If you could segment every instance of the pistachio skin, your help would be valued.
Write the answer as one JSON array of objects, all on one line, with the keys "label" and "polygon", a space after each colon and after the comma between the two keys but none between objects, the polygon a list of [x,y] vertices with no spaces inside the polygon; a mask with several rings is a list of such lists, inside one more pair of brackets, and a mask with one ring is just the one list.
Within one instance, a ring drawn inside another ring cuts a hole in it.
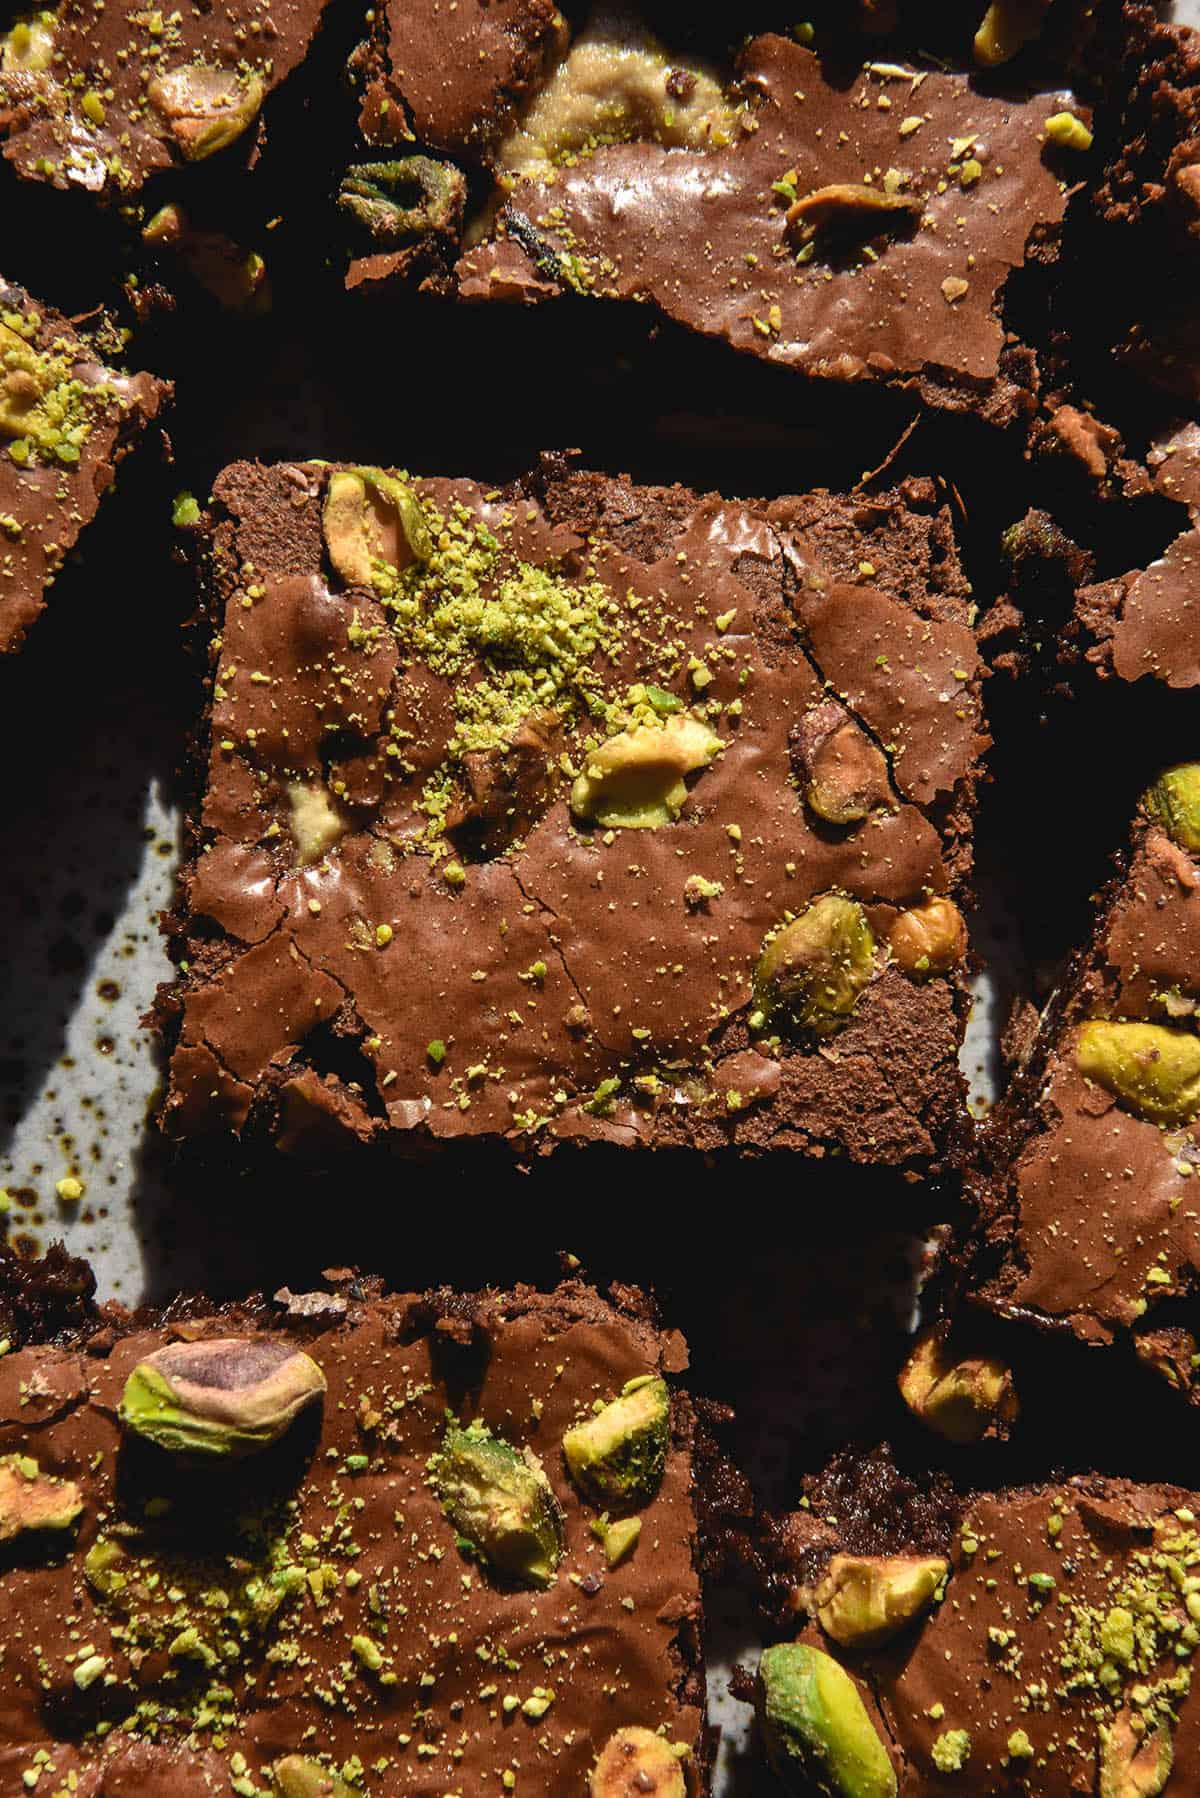
[{"label": "pistachio skin", "polygon": [[896,1772],[852,1677],[829,1655],[805,1643],[783,1643],[764,1650],[759,1667],[759,1716],[768,1756],[786,1788],[799,1794],[815,1789],[831,1798],[897,1798]]},{"label": "pistachio skin", "polygon": [[790,745],[806,805],[818,818],[837,827],[863,822],[875,808],[893,803],[887,759],[842,705],[835,700],[827,700],[807,711],[791,734]]},{"label": "pistachio skin", "polygon": [[754,976],[754,990],[758,1008],[768,1015],[780,1009],[790,1011],[797,1021],[818,1034],[829,1034],[845,1022],[874,973],[876,944],[864,910],[859,903],[837,894],[827,894],[816,900],[806,911],[768,938]]},{"label": "pistachio skin", "polygon": [[935,896],[921,905],[899,913],[889,929],[887,941],[892,960],[907,974],[918,979],[947,972],[965,958],[968,946],[967,928],[959,908],[949,899]]},{"label": "pistachio skin", "polygon": [[452,1424],[446,1431],[441,1452],[430,1461],[430,1481],[451,1524],[487,1564],[501,1574],[531,1586],[547,1588],[553,1585],[565,1543],[563,1514],[539,1460],[527,1448],[522,1454],[478,1422],[464,1429]]},{"label": "pistachio skin", "polygon": [[811,1606],[823,1631],[842,1647],[873,1647],[893,1637],[929,1606],[951,1567],[945,1557],[897,1556],[856,1556],[839,1554],[832,1557],[824,1575],[812,1594]]},{"label": "pistachio skin", "polygon": [[315,1360],[287,1344],[265,1338],[226,1338],[168,1344],[138,1363],[127,1378],[118,1414],[125,1429],[171,1454],[192,1457],[240,1457],[260,1451],[281,1440],[301,1412],[320,1402],[326,1391],[325,1377]]},{"label": "pistachio skin", "polygon": [[1131,1711],[1123,1708],[1108,1726],[1101,1725],[1099,1735],[1099,1798],[1157,1798],[1167,1784],[1175,1760],[1169,1723],[1161,1721],[1141,1735],[1133,1731]]},{"label": "pistachio skin", "polygon": [[1186,763],[1164,770],[1145,795],[1145,805],[1149,814],[1178,846],[1191,853],[1200,853],[1200,763]]},{"label": "pistachio skin", "polygon": [[629,1726],[618,1731],[606,1742],[589,1777],[589,1798],[686,1798],[686,1782],[680,1758],[671,1745],[662,1737],[644,1728]]},{"label": "pistachio skin", "polygon": [[622,1395],[563,1436],[563,1452],[572,1481],[589,1499],[609,1507],[641,1508],[652,1501],[662,1482],[669,1436],[670,1408],[669,1390],[663,1378],[653,1377],[631,1383]]},{"label": "pistachio skin", "polygon": [[914,1415],[928,1427],[959,1447],[977,1443],[989,1434],[1000,1434],[1017,1418],[1019,1407],[1010,1369],[996,1357],[982,1354],[960,1357],[931,1330],[919,1337],[897,1380],[901,1396]]},{"label": "pistachio skin", "polygon": [[1162,1125],[1177,1126],[1191,1122],[1200,1112],[1200,1037],[1190,1031],[1136,1021],[1092,1020],[1080,1026],[1075,1043],[1076,1066],[1083,1075],[1101,1085],[1138,1116]]}]

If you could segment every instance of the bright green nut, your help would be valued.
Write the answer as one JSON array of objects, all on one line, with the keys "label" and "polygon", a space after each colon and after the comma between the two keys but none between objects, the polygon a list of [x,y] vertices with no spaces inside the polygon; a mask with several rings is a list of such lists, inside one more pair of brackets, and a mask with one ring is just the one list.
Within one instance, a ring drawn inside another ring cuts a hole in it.
[{"label": "bright green nut", "polygon": [[815,901],[804,913],[775,932],[767,941],[755,973],[754,989],[757,1008],[768,1016],[779,1009],[789,1010],[799,1023],[822,1035],[836,1030],[851,1013],[875,969],[875,940],[862,905],[838,894],[827,894]]},{"label": "bright green nut", "polygon": [[428,561],[433,548],[420,502],[407,483],[378,469],[365,467],[331,474],[324,504],[322,522],[326,546],[335,571],[349,584],[390,592],[398,573],[414,563]]},{"label": "bright green nut", "polygon": [[1099,1735],[1099,1798],[1157,1798],[1167,1784],[1173,1763],[1173,1745],[1169,1723],[1160,1720],[1140,1734],[1132,1728],[1133,1713],[1126,1709],[1119,1712],[1109,1726],[1101,1725]]},{"label": "bright green nut", "polygon": [[287,1344],[264,1338],[227,1338],[169,1344],[138,1363],[127,1379],[119,1409],[120,1420],[127,1430],[174,1455],[241,1457],[279,1442],[302,1411],[322,1400],[327,1381],[315,1360]]},{"label": "bright green nut", "polygon": [[871,1646],[883,1642],[900,1631],[929,1605],[951,1567],[945,1558],[908,1555],[886,1557],[834,1555],[813,1594],[812,1607],[824,1632],[841,1646]]},{"label": "bright green nut", "polygon": [[670,1401],[667,1383],[657,1376],[630,1382],[621,1395],[587,1420],[563,1435],[563,1452],[572,1481],[590,1499],[603,1506],[637,1509],[651,1503],[662,1481],[669,1438]]},{"label": "bright green nut", "polygon": [[761,1723],[769,1757],[784,1784],[799,1794],[815,1788],[829,1798],[895,1798],[898,1791],[895,1770],[854,1682],[837,1661],[820,1650],[801,1642],[768,1647],[761,1657],[759,1669]]},{"label": "bright green nut", "polygon": [[351,1787],[335,1772],[322,1766],[315,1760],[298,1755],[288,1755],[275,1763],[271,1769],[272,1780],[279,1798],[353,1798]]},{"label": "bright green nut", "polygon": [[83,1511],[83,1498],[76,1482],[42,1474],[37,1460],[25,1454],[8,1454],[0,1457],[0,1544],[30,1532],[67,1530]]},{"label": "bright green nut", "polygon": [[932,1329],[921,1334],[897,1378],[901,1396],[914,1415],[938,1434],[960,1446],[976,1443],[993,1434],[1002,1434],[1018,1417],[1019,1406],[1010,1368],[995,1356],[980,1354],[961,1356]]},{"label": "bright green nut", "polygon": [[543,1587],[552,1586],[564,1548],[564,1517],[539,1459],[527,1448],[521,1452],[477,1422],[464,1429],[451,1425],[446,1432],[441,1450],[429,1463],[429,1479],[449,1520],[468,1545],[496,1571],[527,1584]]},{"label": "bright green nut", "polygon": [[203,160],[236,141],[254,123],[266,95],[263,80],[255,73],[243,75],[234,70],[201,63],[184,64],[153,78],[146,90],[149,101],[163,119],[182,156],[189,161]]},{"label": "bright green nut", "polygon": [[461,221],[467,189],[464,174],[453,165],[421,155],[415,155],[387,162],[355,165],[348,168],[340,186],[337,205],[380,249],[397,248],[423,236],[452,233]]},{"label": "bright green nut", "polygon": [[1178,846],[1192,853],[1200,853],[1200,763],[1185,763],[1165,770],[1145,795],[1146,809]]},{"label": "bright green nut", "polygon": [[572,811],[579,817],[603,828],[657,828],[676,820],[689,794],[684,777],[707,766],[723,746],[722,740],[692,713],[680,712],[666,717],[661,724],[639,724],[606,740],[588,754],[584,772],[574,781],[569,798]]},{"label": "bright green nut", "polygon": [[1087,125],[1076,115],[1068,111],[1062,111],[1047,118],[1045,128],[1048,139],[1060,147],[1082,152],[1090,150],[1093,144],[1093,134]]},{"label": "bright green nut", "polygon": [[1076,1063],[1081,1073],[1101,1085],[1138,1116],[1160,1124],[1176,1126],[1191,1122],[1200,1112],[1200,1037],[1190,1031],[1141,1022],[1093,1020],[1080,1027],[1076,1042]]},{"label": "bright green nut", "polygon": [[684,1750],[646,1728],[630,1726],[616,1731],[606,1743],[589,1777],[589,1798],[686,1798],[687,1787],[682,1762]]}]

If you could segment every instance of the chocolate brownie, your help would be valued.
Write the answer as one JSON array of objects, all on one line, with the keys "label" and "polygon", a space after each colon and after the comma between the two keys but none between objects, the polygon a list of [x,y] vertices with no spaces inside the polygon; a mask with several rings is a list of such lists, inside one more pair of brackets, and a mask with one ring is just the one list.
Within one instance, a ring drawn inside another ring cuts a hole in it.
[{"label": "chocolate brownie", "polygon": [[568,1138],[629,1146],[788,1148],[911,1169],[939,1165],[959,1115],[966,930],[958,904],[970,863],[970,807],[982,747],[979,661],[944,496],[930,480],[854,497],[822,492],[755,505],[572,471],[550,457],[537,477],[503,488],[326,464],[234,465],[217,480],[209,517],[207,579],[213,674],[211,717],[195,752],[201,784],[173,927],[180,976],[160,1007],[172,1044],[165,1127],[178,1140],[235,1134],[303,1153],[332,1138],[405,1147],[475,1139],[543,1153]]},{"label": "chocolate brownie", "polygon": [[1200,1038],[1196,1030],[1200,929],[1200,764],[1183,764],[1163,772],[1144,798],[1121,873],[1101,899],[1094,938],[1060,985],[1026,1047],[1007,1095],[983,1133],[976,1187],[981,1221],[961,1277],[968,1304],[992,1315],[1099,1348],[1122,1342],[1181,1393],[1192,1397],[1200,1358],[1200,1325],[1194,1295],[1200,1264],[1196,1173],[1200,1158]]},{"label": "chocolate brownie", "polygon": [[134,6],[127,1],[97,7],[80,0],[62,0],[58,7],[33,13],[0,38],[0,130],[6,157],[25,178],[117,200],[137,194],[151,175],[186,164],[199,163],[233,146],[243,156],[255,147],[263,104],[304,59],[320,24],[324,0],[285,0],[269,9],[253,0],[234,0],[219,8],[192,8],[168,12]]},{"label": "chocolate brownie", "polygon": [[167,398],[170,388],[146,374],[126,375],[105,364],[103,351],[81,330],[0,277],[0,652],[16,649],[45,603],[45,592],[80,535],[91,522],[119,464]]},{"label": "chocolate brownie", "polygon": [[767,1752],[790,1789],[887,1798],[952,1791],[1044,1794],[1189,1792],[1200,1747],[1200,1701],[1190,1695],[1192,1661],[1200,1642],[1194,1589],[1200,1589],[1200,1495],[1180,1488],[1091,1475],[955,1498],[932,1484],[900,1482],[883,1457],[848,1458],[813,1483],[807,1506],[780,1521],[774,1543],[779,1589],[798,1629],[795,1640],[768,1648],[760,1664],[758,1697]]},{"label": "chocolate brownie", "polygon": [[688,1359],[681,1336],[658,1327],[640,1296],[624,1290],[618,1306],[575,1280],[554,1290],[385,1296],[379,1282],[339,1273],[328,1289],[206,1310],[195,1300],[164,1315],[106,1309],[45,1341],[36,1336],[0,1359],[0,1592],[5,1668],[0,1713],[0,1785],[7,1791],[162,1797],[356,1798],[399,1791],[651,1792],[679,1798],[706,1788],[694,1406],[673,1381]]},{"label": "chocolate brownie", "polygon": [[[645,302],[691,329],[786,367],[850,382],[870,378],[917,383],[934,402],[1010,417],[1029,370],[1005,363],[1004,289],[1013,270],[1052,252],[1052,238],[1087,164],[1089,110],[1064,88],[1014,92],[1009,79],[957,71],[884,60],[847,64],[833,51],[825,60],[802,42],[769,31],[749,39],[728,67],[695,53],[676,56],[639,22],[602,11],[573,37],[546,0],[455,9],[457,58],[442,60],[445,10],[432,3],[382,8],[364,117],[367,139],[399,160],[353,170],[342,203],[366,232],[351,284],[417,269],[429,280],[440,253],[444,284],[468,300],[530,301],[567,293]],[[456,261],[463,192],[448,164],[411,152],[410,133],[436,155],[483,160],[496,182],[491,200],[475,211]]]}]

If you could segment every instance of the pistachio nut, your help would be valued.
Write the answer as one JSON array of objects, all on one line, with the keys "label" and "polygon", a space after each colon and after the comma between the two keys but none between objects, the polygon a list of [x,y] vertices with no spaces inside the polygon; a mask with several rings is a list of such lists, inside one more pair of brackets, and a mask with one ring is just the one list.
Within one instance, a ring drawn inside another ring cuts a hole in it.
[{"label": "pistachio nut", "polygon": [[980,1441],[990,1433],[999,1433],[1014,1421],[1019,1409],[1010,1368],[996,1357],[982,1354],[960,1357],[930,1329],[919,1337],[898,1378],[899,1390],[907,1406],[925,1425],[955,1444],[966,1445]]},{"label": "pistachio nut", "polygon": [[791,746],[806,804],[818,817],[836,826],[863,821],[874,808],[893,802],[887,759],[842,705],[830,699],[808,710],[792,733]]},{"label": "pistachio nut", "polygon": [[526,715],[506,743],[482,750],[466,751],[462,756],[463,790],[445,817],[445,830],[461,847],[483,855],[498,854],[515,839],[525,835],[549,802],[553,788],[556,761],[562,746],[561,715],[551,708],[538,708]]},{"label": "pistachio nut", "polygon": [[835,228],[874,231],[921,214],[922,204],[918,198],[898,190],[890,191],[881,185],[868,185],[864,183],[832,183],[813,190],[793,201],[786,212],[786,224],[789,229],[799,229],[801,235],[811,235],[820,229]]},{"label": "pistachio nut", "polygon": [[337,205],[381,249],[397,248],[419,237],[434,234],[452,235],[461,223],[466,195],[466,178],[454,165],[419,154],[391,161],[350,166],[340,184]]},{"label": "pistachio nut", "polygon": [[335,571],[350,585],[389,587],[396,574],[414,563],[427,561],[433,550],[420,501],[407,483],[374,467],[334,472],[330,478],[323,508],[322,523],[326,546]]},{"label": "pistachio nut", "polygon": [[120,1420],[128,1430],[173,1454],[205,1456],[244,1456],[281,1440],[300,1413],[323,1398],[327,1385],[321,1369],[309,1356],[286,1343],[266,1338],[241,1337],[170,1343],[139,1362],[127,1378],[119,1409]]},{"label": "pistachio nut", "polygon": [[477,1422],[464,1429],[453,1425],[447,1429],[441,1450],[429,1463],[430,1480],[445,1513],[462,1538],[495,1570],[525,1583],[542,1587],[552,1586],[564,1547],[564,1517],[539,1459],[527,1448],[521,1452]]},{"label": "pistachio nut", "polygon": [[306,866],[320,861],[344,833],[347,827],[345,819],[325,787],[319,783],[293,781],[286,784],[286,790],[289,812],[289,826],[299,865]]},{"label": "pistachio nut", "polygon": [[72,1525],[83,1511],[83,1498],[79,1487],[75,1482],[42,1474],[36,1458],[19,1452],[0,1456],[0,1544],[21,1535],[39,1531],[64,1531]]},{"label": "pistachio nut", "polygon": [[974,58],[982,66],[995,66],[1008,61],[1040,34],[1051,0],[992,0],[974,37]]},{"label": "pistachio nut", "polygon": [[815,901],[799,916],[768,937],[754,975],[754,989],[758,1008],[767,1014],[782,1008],[790,1011],[799,1023],[820,1034],[830,1033],[846,1020],[872,976],[875,965],[875,940],[862,905],[838,894],[826,894]]},{"label": "pistachio nut", "polygon": [[313,1759],[298,1755],[288,1755],[275,1762],[271,1769],[271,1774],[278,1798],[354,1798],[351,1789],[338,1773],[322,1766]]},{"label": "pistachio nut", "polygon": [[183,157],[189,161],[203,160],[241,137],[258,115],[265,95],[264,83],[258,73],[241,74],[234,70],[200,63],[184,64],[155,77],[148,85],[147,97],[164,120]]},{"label": "pistachio nut", "polygon": [[572,784],[570,807],[577,816],[605,828],[656,828],[676,820],[689,794],[684,777],[707,766],[724,745],[705,723],[687,711],[666,717],[661,724],[641,724],[616,734],[588,753],[585,770]]},{"label": "pistachio nut", "polygon": [[679,1750],[661,1736],[641,1727],[629,1726],[616,1731],[606,1743],[589,1777],[589,1798],[686,1798],[686,1783]]},{"label": "pistachio nut", "polygon": [[572,1480],[585,1496],[602,1505],[634,1509],[647,1505],[655,1496],[662,1481],[669,1438],[670,1402],[668,1386],[660,1376],[648,1376],[630,1381],[619,1396],[563,1436],[563,1453]]},{"label": "pistachio nut", "polygon": [[1145,804],[1149,813],[1178,846],[1191,853],[1200,853],[1200,763],[1184,763],[1165,770],[1154,783],[1145,796]]},{"label": "pistachio nut", "polygon": [[1075,1047],[1076,1064],[1082,1074],[1105,1088],[1136,1115],[1164,1125],[1184,1125],[1200,1114],[1200,1037],[1192,1031],[1136,1021],[1092,1020],[1079,1027]]},{"label": "pistachio nut", "polygon": [[1108,1726],[1101,1725],[1099,1733],[1100,1749],[1099,1798],[1157,1798],[1167,1784],[1174,1758],[1170,1724],[1162,1719],[1139,1731],[1133,1728],[1134,1714],[1128,1709],[1122,1709]]},{"label": "pistachio nut", "polygon": [[918,978],[946,972],[965,958],[968,945],[967,928],[960,910],[950,899],[933,897],[920,905],[899,913],[889,929],[887,942],[892,959],[905,973]]},{"label": "pistachio nut", "polygon": [[45,10],[18,21],[5,33],[0,34],[0,74],[40,74],[50,68],[54,52],[56,17],[53,11]]},{"label": "pistachio nut", "polygon": [[836,1659],[805,1643],[783,1643],[765,1650],[759,1664],[759,1714],[768,1757],[785,1786],[799,1794],[815,1789],[831,1798],[896,1798],[898,1787],[892,1762],[854,1681]]},{"label": "pistachio nut", "polygon": [[825,1633],[843,1647],[875,1646],[899,1632],[928,1606],[951,1569],[945,1557],[908,1555],[888,1556],[863,1556],[839,1554],[832,1556],[824,1576],[812,1593],[811,1607]]}]

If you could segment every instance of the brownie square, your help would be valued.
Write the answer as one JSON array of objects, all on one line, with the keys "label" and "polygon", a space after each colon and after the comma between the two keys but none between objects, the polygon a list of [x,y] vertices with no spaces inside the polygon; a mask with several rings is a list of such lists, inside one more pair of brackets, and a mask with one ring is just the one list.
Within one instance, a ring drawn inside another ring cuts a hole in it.
[{"label": "brownie square", "polygon": [[[932,1477],[899,1475],[885,1455],[843,1456],[810,1484],[805,1507],[780,1520],[772,1543],[777,1595],[798,1634],[763,1654],[758,1691],[768,1751],[791,1789],[856,1790],[896,1794],[1031,1791],[1053,1798],[1082,1792],[1138,1790],[1130,1775],[1174,1773],[1168,1783],[1188,1792],[1200,1742],[1200,1701],[1190,1692],[1192,1661],[1200,1641],[1186,1604],[1200,1559],[1196,1493],[1179,1487],[1094,1475],[960,1496]],[[854,1730],[858,1767],[871,1769],[875,1784],[829,1786],[828,1770]]]},{"label": "brownie square", "polygon": [[44,606],[46,591],[73,546],[94,517],[120,463],[170,394],[169,386],[146,374],[127,375],[106,365],[100,349],[58,313],[37,302],[22,289],[0,278],[0,652],[15,650]]},{"label": "brownie square", "polygon": [[984,1134],[975,1188],[980,1212],[977,1233],[956,1276],[971,1307],[1056,1338],[1074,1339],[1097,1350],[1123,1344],[1185,1397],[1195,1394],[1199,1328],[1194,1287],[1200,1264],[1196,1171],[1200,1156],[1195,1124],[1200,1111],[1200,1041],[1194,1025],[1200,977],[1200,769],[1186,763],[1161,773],[1142,803],[1120,873],[1100,900],[1093,940],[1077,957],[1026,1046],[1009,1091]]},{"label": "brownie square", "polygon": [[193,1300],[166,1314],[106,1308],[49,1341],[28,1340],[0,1361],[0,1607],[6,1649],[0,1775],[4,1791],[288,1798],[358,1798],[404,1790],[584,1791],[602,1753],[636,1774],[649,1765],[672,1798],[706,1787],[694,1407],[674,1383],[687,1349],[630,1289],[614,1304],[577,1281],[554,1290],[384,1296],[380,1282],[340,1273],[330,1289],[208,1309]]},{"label": "brownie square", "polygon": [[172,1041],[165,1127],[178,1140],[235,1135],[303,1152],[330,1140],[386,1142],[404,1149],[467,1139],[543,1153],[570,1138],[633,1146],[785,1148],[908,1169],[942,1165],[959,1110],[966,934],[958,904],[970,863],[970,807],[982,747],[979,659],[943,493],[929,480],[853,497],[821,492],[754,505],[567,470],[551,459],[537,478],[502,488],[319,464],[234,465],[217,480],[209,516],[206,597],[212,629],[212,713],[196,744],[200,785],[173,928],[180,976],[159,1007]]}]

